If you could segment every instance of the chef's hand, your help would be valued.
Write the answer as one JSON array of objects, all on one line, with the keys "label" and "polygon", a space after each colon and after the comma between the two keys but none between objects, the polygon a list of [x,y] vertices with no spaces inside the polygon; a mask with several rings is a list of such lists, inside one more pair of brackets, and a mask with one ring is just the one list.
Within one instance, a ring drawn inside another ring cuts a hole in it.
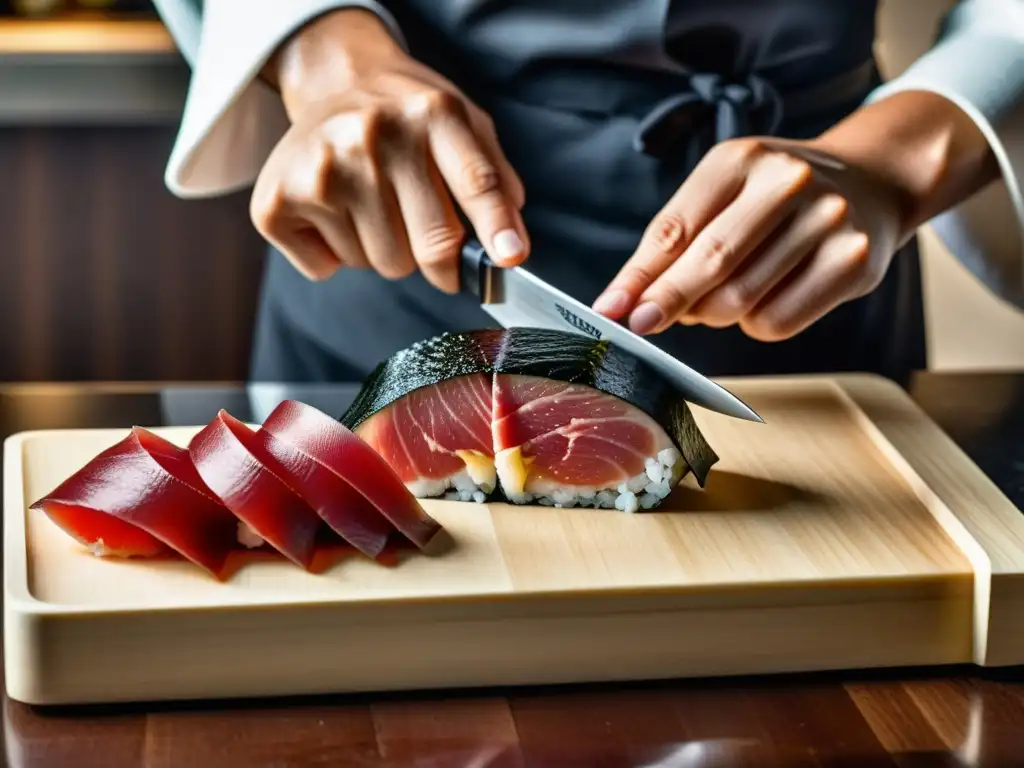
[{"label": "chef's hand", "polygon": [[708,153],[647,229],[637,250],[595,304],[595,309],[616,320],[625,318],[637,334],[659,333],[675,323],[725,327],[736,324],[749,336],[767,342],[793,337],[840,304],[868,294],[880,283],[896,251],[917,226],[982,186],[998,173],[987,142],[972,121],[950,102],[932,94],[913,92],[895,95],[862,109],[814,141],[747,138],[723,142]]},{"label": "chef's hand", "polygon": [[520,214],[524,196],[522,185],[499,146],[492,121],[447,80],[407,55],[375,16],[364,10],[335,11],[311,23],[282,47],[262,73],[280,91],[292,125],[266,161],[253,190],[250,213],[256,229],[311,280],[328,279],[339,267],[372,268],[388,279],[405,278],[418,268],[433,285],[449,293],[458,290],[459,253],[465,232],[456,211],[453,198],[496,263],[510,267],[520,263],[528,256],[528,240]]}]

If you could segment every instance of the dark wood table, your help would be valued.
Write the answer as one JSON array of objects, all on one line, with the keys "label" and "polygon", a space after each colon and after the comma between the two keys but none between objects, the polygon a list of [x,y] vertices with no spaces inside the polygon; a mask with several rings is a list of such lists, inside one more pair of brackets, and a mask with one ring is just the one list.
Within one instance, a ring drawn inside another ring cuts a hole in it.
[{"label": "dark wood table", "polygon": [[[624,766],[674,768],[735,765],[964,766],[1024,766],[1024,671],[960,667],[570,687],[322,697],[284,700],[39,709],[3,700],[5,756],[9,766],[68,768],[174,768],[250,766],[542,766]],[[339,414],[353,393],[352,386],[328,387],[95,385],[42,385],[0,388],[0,436],[27,429],[204,423],[222,406],[238,417],[260,419],[280,397],[296,397]],[[911,385],[911,394],[1020,507],[1024,510],[1024,375],[921,375]]]}]

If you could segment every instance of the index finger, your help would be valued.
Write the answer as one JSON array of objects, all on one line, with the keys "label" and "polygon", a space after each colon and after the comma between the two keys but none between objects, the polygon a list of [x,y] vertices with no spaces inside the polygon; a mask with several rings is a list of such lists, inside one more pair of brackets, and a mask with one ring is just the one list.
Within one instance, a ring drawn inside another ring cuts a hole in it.
[{"label": "index finger", "polygon": [[738,196],[744,184],[753,152],[746,145],[708,154],[697,166],[647,227],[635,252],[594,303],[593,309],[617,321],[630,312],[646,289],[669,268],[702,230]]},{"label": "index finger", "polygon": [[529,247],[524,225],[513,196],[514,181],[504,177],[510,170],[505,160],[494,155],[501,152],[499,147],[487,148],[488,140],[477,136],[463,115],[448,113],[431,127],[429,139],[432,153],[438,169],[489,255],[501,267],[511,267],[522,263],[528,255]]}]

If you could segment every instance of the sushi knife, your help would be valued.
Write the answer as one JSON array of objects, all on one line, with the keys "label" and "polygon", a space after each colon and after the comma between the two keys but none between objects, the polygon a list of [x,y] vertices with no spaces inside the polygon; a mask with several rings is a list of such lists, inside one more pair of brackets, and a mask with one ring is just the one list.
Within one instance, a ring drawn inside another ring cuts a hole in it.
[{"label": "sushi knife", "polygon": [[621,324],[603,316],[521,267],[500,268],[493,263],[480,243],[470,238],[461,249],[461,288],[480,300],[482,309],[504,327],[537,327],[574,332],[611,343],[641,359],[672,382],[683,394],[687,401],[715,412],[741,419],[763,423],[763,419],[745,403],[723,387],[704,376]]}]

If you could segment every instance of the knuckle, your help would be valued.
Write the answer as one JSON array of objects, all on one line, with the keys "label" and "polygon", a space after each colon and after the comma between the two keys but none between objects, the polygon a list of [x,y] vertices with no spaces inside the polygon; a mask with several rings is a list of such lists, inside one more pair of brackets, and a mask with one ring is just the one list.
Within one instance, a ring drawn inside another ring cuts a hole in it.
[{"label": "knuckle", "polygon": [[867,235],[863,233],[857,233],[844,245],[839,266],[843,274],[854,277],[858,284],[874,282],[877,270],[872,262],[871,256],[870,241]]},{"label": "knuckle", "polygon": [[828,224],[834,227],[845,221],[849,214],[850,210],[850,205],[848,200],[842,195],[832,193],[824,196],[821,200],[820,205],[825,214]]},{"label": "knuckle", "polygon": [[368,162],[370,155],[370,145],[365,142],[361,136],[348,135],[339,140],[334,146],[334,161],[339,167],[348,171],[365,166]]},{"label": "knuckle", "polygon": [[722,308],[732,315],[742,315],[749,309],[753,302],[753,291],[746,285],[740,282],[735,282],[727,284],[720,289],[719,301]]},{"label": "knuckle", "polygon": [[464,165],[460,172],[461,186],[464,195],[469,198],[477,198],[492,194],[500,190],[501,184],[500,175],[495,167],[482,157],[470,161]]},{"label": "knuckle", "polygon": [[847,255],[847,261],[852,267],[859,268],[863,268],[868,266],[870,261],[870,240],[867,234],[862,232],[857,234],[852,238]]},{"label": "knuckle", "polygon": [[250,199],[250,218],[258,232],[265,237],[269,235],[275,227],[283,212],[283,197],[280,182],[269,183],[262,187],[255,189]]},{"label": "knuckle", "polygon": [[371,107],[356,113],[352,113],[336,118],[323,126],[329,135],[334,162],[346,167],[362,167],[374,155],[386,117],[379,108]]},{"label": "knuckle", "polygon": [[657,217],[651,226],[649,233],[654,245],[661,251],[670,252],[678,248],[684,242],[686,227],[681,217],[673,213],[663,213]]},{"label": "knuckle", "polygon": [[810,163],[803,159],[788,154],[782,153],[780,159],[789,176],[791,186],[801,188],[811,182],[814,176],[814,168]]},{"label": "knuckle", "polygon": [[467,109],[463,100],[451,92],[440,89],[424,92],[420,97],[420,106],[421,114],[430,120],[454,117],[463,118],[467,117]]},{"label": "knuckle", "polygon": [[729,271],[729,267],[735,251],[734,247],[728,239],[717,235],[709,235],[702,251],[704,270],[712,278],[724,277]]},{"label": "knuckle", "polygon": [[855,238],[845,257],[845,267],[848,272],[856,276],[857,295],[863,295],[871,292],[879,285],[884,277],[884,266],[872,258],[870,238],[865,234],[860,232]]},{"label": "knuckle", "polygon": [[250,198],[249,207],[249,216],[254,226],[261,234],[265,234],[269,224],[274,214],[274,207],[272,201],[272,195],[256,189]]},{"label": "knuckle", "polygon": [[462,227],[458,228],[446,225],[427,228],[417,239],[414,245],[418,262],[424,266],[429,267],[442,266],[456,258],[459,252],[463,237],[464,231]]}]

